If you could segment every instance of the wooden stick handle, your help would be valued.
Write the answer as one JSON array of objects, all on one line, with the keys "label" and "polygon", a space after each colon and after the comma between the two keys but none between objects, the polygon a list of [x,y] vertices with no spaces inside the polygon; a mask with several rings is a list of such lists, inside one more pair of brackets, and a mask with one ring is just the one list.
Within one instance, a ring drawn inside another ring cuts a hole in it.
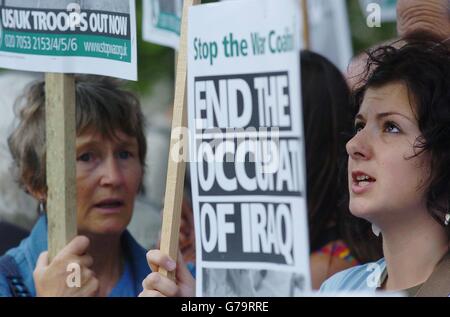
[{"label": "wooden stick handle", "polygon": [[46,154],[47,196],[48,238],[49,260],[53,259],[61,249],[69,243],[77,235],[76,208],[76,156],[75,147],[76,141],[75,96],[75,83],[73,75],[54,73],[47,73],[45,77],[46,117],[46,142],[47,150]]},{"label": "wooden stick handle", "polygon": [[[187,151],[187,140],[182,140],[179,129],[181,127],[187,127],[186,121],[186,103],[187,95],[186,91],[187,77],[187,29],[188,11],[191,6],[201,2],[197,0],[185,0],[183,6],[183,11],[181,23],[180,43],[176,68],[176,74],[175,95],[173,113],[171,140],[169,150],[168,169],[167,173],[165,197],[162,226],[161,235],[161,251],[169,256],[176,261],[178,253],[180,220],[181,214],[181,207],[184,191],[184,182],[186,162],[183,160],[175,160],[172,156],[172,149],[184,141],[183,151]],[[175,281],[175,272],[167,272],[164,268],[159,268],[159,272]]]},{"label": "wooden stick handle", "polygon": [[310,49],[311,45],[310,40],[309,21],[308,4],[308,0],[301,0],[302,9],[303,19],[303,33],[304,39],[305,49]]}]

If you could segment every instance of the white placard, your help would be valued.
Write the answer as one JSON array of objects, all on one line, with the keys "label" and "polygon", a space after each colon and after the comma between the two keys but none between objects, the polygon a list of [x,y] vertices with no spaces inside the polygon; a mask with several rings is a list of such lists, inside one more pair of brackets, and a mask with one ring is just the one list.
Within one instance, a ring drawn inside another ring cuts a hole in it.
[{"label": "white placard", "polygon": [[311,50],[316,52],[326,57],[338,67],[342,72],[346,72],[349,63],[353,55],[352,43],[349,23],[347,9],[345,0],[308,0],[308,18],[309,18]]},{"label": "white placard", "polygon": [[353,55],[352,42],[346,2],[345,0],[307,0],[310,47],[309,49],[322,55],[327,58],[337,66],[342,72],[346,72],[349,63]]},{"label": "white placard", "polygon": [[248,0],[244,1],[231,1],[195,6],[190,9],[188,23],[188,105],[190,164],[193,204],[196,232],[197,296],[286,296],[295,295],[310,289],[309,252],[305,190],[305,168],[299,56],[302,30],[301,9],[298,0]]},{"label": "white placard", "polygon": [[181,20],[183,1],[181,0],[143,0],[143,39],[150,42],[161,45],[173,48],[177,50],[179,46],[179,41]]},{"label": "white placard", "polygon": [[136,27],[135,4],[134,0],[57,0],[2,0],[0,4],[0,67],[30,71],[68,73],[86,73],[103,75],[133,80],[137,80]]}]

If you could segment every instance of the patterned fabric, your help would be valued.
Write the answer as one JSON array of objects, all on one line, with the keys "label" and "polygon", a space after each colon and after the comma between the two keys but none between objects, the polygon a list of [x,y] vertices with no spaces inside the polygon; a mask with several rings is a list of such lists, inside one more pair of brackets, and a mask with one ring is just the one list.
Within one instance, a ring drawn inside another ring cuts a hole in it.
[{"label": "patterned fabric", "polygon": [[318,251],[316,252],[339,258],[348,262],[353,266],[360,264],[352,254],[348,246],[341,240],[336,240],[338,241],[333,241],[329,243],[323,247]]}]

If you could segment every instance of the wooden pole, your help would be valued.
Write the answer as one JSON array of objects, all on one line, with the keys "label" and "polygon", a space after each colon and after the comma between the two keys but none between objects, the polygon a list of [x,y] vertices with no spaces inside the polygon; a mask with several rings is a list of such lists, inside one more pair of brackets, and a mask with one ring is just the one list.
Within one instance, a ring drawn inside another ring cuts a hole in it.
[{"label": "wooden pole", "polygon": [[303,17],[303,29],[304,45],[305,45],[304,49],[310,49],[311,46],[310,41],[309,23],[308,4],[308,0],[301,0],[302,11]]},{"label": "wooden pole", "polygon": [[[187,95],[186,91],[187,77],[187,24],[189,7],[201,2],[198,0],[184,0],[181,24],[180,43],[176,67],[175,95],[173,112],[171,140],[169,150],[168,168],[167,175],[163,217],[161,235],[161,243],[160,248],[162,252],[168,255],[175,260],[177,259],[179,242],[179,232],[181,212],[181,207],[184,191],[184,183],[186,162],[182,160],[174,161],[171,155],[172,148],[183,141],[185,145],[187,140],[181,140],[179,133],[173,133],[181,127],[187,127],[186,112],[186,101]],[[175,281],[175,276],[174,272],[168,272],[163,268],[159,267],[159,272]],[[187,147],[183,146],[183,151],[187,151]]]},{"label": "wooden pole", "polygon": [[74,238],[77,232],[76,211],[76,155],[75,148],[76,144],[75,107],[75,84],[73,75],[54,73],[46,73],[45,80],[46,108],[46,139],[47,151],[46,158],[47,188],[48,243],[49,257],[50,262],[56,256],[58,252]]}]

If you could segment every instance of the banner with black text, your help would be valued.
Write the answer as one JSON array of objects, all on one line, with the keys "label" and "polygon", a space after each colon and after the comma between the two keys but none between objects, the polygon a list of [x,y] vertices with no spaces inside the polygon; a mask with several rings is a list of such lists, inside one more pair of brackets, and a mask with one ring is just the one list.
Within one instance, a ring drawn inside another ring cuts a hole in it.
[{"label": "banner with black text", "polygon": [[[195,6],[190,9],[188,31],[188,93],[189,153],[196,235],[197,296],[250,296],[267,295],[290,296],[310,289],[309,257],[305,187],[305,169],[299,57],[301,45],[301,8],[297,0],[250,0],[246,1],[231,1]],[[271,287],[260,288],[271,278],[280,281]],[[257,285],[255,276],[263,277],[264,282]]]}]

